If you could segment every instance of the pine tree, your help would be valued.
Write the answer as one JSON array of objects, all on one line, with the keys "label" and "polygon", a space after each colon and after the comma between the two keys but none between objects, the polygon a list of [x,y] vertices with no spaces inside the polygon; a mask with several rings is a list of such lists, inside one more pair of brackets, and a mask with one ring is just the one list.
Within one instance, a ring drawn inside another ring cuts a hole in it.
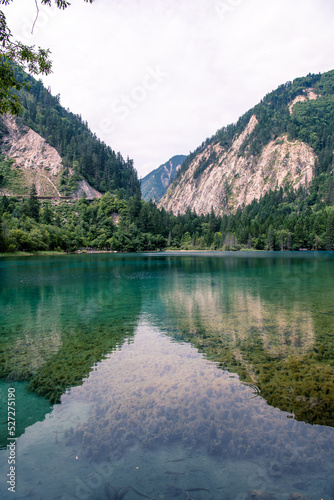
[{"label": "pine tree", "polygon": [[7,243],[4,231],[3,230],[1,220],[0,222],[0,251],[3,252],[7,250]]},{"label": "pine tree", "polygon": [[44,224],[51,224],[53,220],[53,213],[51,208],[50,203],[46,202],[43,207],[42,209],[41,216],[41,222]]},{"label": "pine tree", "polygon": [[326,227],[325,241],[326,243],[326,250],[333,250],[334,246],[334,213],[332,210],[328,215]]},{"label": "pine tree", "polygon": [[36,222],[39,222],[40,214],[40,203],[37,197],[37,192],[35,184],[34,183],[31,187],[28,203],[29,209],[29,213],[30,217],[36,220]]}]

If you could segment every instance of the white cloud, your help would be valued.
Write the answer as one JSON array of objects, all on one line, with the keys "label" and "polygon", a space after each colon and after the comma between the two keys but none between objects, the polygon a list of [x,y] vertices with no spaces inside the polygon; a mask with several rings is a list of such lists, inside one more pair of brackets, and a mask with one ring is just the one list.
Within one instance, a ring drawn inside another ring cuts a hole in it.
[{"label": "white cloud", "polygon": [[[73,0],[71,7],[63,12],[43,7],[32,38],[29,34],[36,12],[34,0],[15,0],[11,6],[3,7],[15,36],[22,36],[31,43],[51,48],[54,73],[43,79],[55,94],[61,93],[61,103],[83,117],[97,134],[114,149],[133,158],[138,172],[142,176],[175,154],[187,154],[219,128],[233,121],[255,104],[267,93],[286,81],[309,73],[333,69],[332,49],[334,40],[333,24],[334,8],[332,0],[173,0],[96,0],[91,6],[80,0]],[[156,80],[148,75],[155,71],[158,75]]]}]

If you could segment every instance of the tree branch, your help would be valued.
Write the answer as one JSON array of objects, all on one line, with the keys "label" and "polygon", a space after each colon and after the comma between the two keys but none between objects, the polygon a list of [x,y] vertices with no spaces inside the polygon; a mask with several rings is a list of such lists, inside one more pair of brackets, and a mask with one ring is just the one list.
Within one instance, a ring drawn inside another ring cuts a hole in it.
[{"label": "tree branch", "polygon": [[32,27],[31,34],[33,34],[34,28],[38,18],[39,14],[39,9],[38,5],[37,0],[35,0],[36,7],[37,11],[36,17]]}]

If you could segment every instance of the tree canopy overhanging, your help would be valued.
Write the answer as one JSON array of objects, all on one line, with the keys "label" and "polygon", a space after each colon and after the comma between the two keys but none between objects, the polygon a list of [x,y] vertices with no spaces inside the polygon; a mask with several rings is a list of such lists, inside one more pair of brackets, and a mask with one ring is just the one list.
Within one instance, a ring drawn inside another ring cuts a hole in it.
[{"label": "tree canopy overhanging", "polygon": [[[34,75],[49,74],[52,70],[52,63],[50,59],[50,50],[38,47],[26,45],[19,41],[14,40],[7,23],[5,14],[0,9],[0,115],[8,112],[12,114],[18,114],[20,110],[20,100],[15,91],[20,89],[26,85],[24,82],[18,80],[16,76],[16,66]],[[66,9],[71,3],[66,0],[54,0],[53,3],[60,9]],[[0,0],[0,5],[8,5],[15,0]],[[41,0],[41,4],[52,6],[52,0]],[[91,3],[95,0],[83,0],[87,3]],[[38,9],[37,0],[35,0],[37,8]]]}]

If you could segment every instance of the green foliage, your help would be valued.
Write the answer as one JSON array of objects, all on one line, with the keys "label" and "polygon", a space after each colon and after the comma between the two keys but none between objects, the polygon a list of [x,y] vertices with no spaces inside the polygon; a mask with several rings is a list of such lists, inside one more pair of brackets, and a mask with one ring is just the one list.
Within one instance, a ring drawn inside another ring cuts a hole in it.
[{"label": "green foliage", "polygon": [[36,186],[33,184],[31,187],[28,202],[29,216],[37,222],[39,221],[40,215],[40,203],[37,197],[37,193]]},{"label": "green foliage", "polygon": [[[56,149],[62,158],[65,171],[62,180],[63,191],[66,196],[76,189],[78,180],[85,178],[88,183],[101,192],[112,191],[120,188],[126,198],[140,192],[140,187],[133,161],[128,158],[126,162],[121,155],[99,140],[90,130],[87,123],[83,121],[81,117],[66,110],[60,105],[59,96],[53,97],[49,90],[45,89],[42,83],[27,75],[18,71],[17,76],[18,80],[26,83],[29,87],[29,92],[21,90],[19,94],[22,107],[20,118],[25,124],[46,139],[48,143]],[[75,172],[73,176],[68,176],[70,167]]]},{"label": "green foliage", "polygon": [[327,95],[316,100],[311,100],[304,103],[296,103],[292,119],[292,129],[296,137],[312,146],[315,151],[318,155],[317,173],[326,172],[331,171],[334,165],[333,161],[334,139],[334,95]]},{"label": "green foliage", "polygon": [[[78,180],[84,178],[94,187],[102,192],[118,189],[122,190],[124,196],[128,197],[140,191],[139,182],[131,159],[124,160],[120,154],[115,152],[99,140],[90,130],[82,118],[66,111],[59,103],[59,96],[54,97],[43,86],[41,82],[26,74],[24,70],[29,71],[31,75],[46,74],[51,73],[51,62],[49,58],[49,50],[37,49],[12,40],[12,35],[7,25],[5,15],[0,10],[0,115],[9,112],[13,114],[20,114],[23,122],[45,138],[59,153],[66,168],[66,173],[62,180],[63,191],[66,196],[76,189]],[[0,165],[0,187],[7,183],[7,187],[18,188],[17,184],[9,185],[8,176],[4,176]],[[59,9],[66,9],[71,4],[64,0],[53,0]],[[0,138],[6,131],[3,122],[0,122]],[[74,168],[77,175],[73,176],[68,175],[70,168]],[[0,0],[0,4],[7,5],[14,0]],[[51,6],[52,0],[42,0],[43,4]],[[26,194],[20,189],[12,189],[15,193]],[[89,4],[94,0],[84,0]]]},{"label": "green foliage", "polygon": [[15,164],[13,160],[0,156],[0,188],[5,188],[18,194],[28,194],[28,189],[24,182],[24,177],[22,172],[20,168]]},{"label": "green foliage", "polygon": [[334,250],[334,173],[324,173],[315,178],[311,186],[295,191],[289,188],[269,192],[259,200],[254,200],[251,204],[229,216],[216,217],[212,209],[210,214],[198,216],[188,209],[185,214],[176,216],[156,207],[154,203],[141,200],[138,194],[127,199],[117,194],[108,192],[99,199],[91,201],[83,198],[74,203],[62,203],[57,206],[44,201],[42,207],[33,205],[36,201],[32,188],[31,197],[20,200],[4,196],[0,201],[0,248],[1,252],[20,251],[56,250],[71,251],[86,248],[123,252],[154,251],[167,248],[180,249],[238,250],[242,249],[271,250],[277,251],[306,249],[313,250]]},{"label": "green foliage", "polygon": [[334,93],[334,70],[328,72],[321,75],[321,77],[317,83],[316,82],[315,88],[320,94],[324,96],[329,95],[333,95]]},{"label": "green foliage", "polygon": [[[11,32],[7,24],[5,14],[0,10],[0,115],[8,112],[14,114],[18,114],[21,108],[20,99],[16,92],[27,87],[26,82],[17,78],[16,67],[18,67],[22,70],[26,70],[35,75],[42,74],[48,75],[51,71],[52,64],[49,58],[50,50],[41,48],[35,49],[35,47],[26,45],[19,41],[13,41]],[[54,2],[58,8],[63,9],[67,8],[71,4],[65,0],[55,0]],[[8,5],[14,0],[0,0],[0,5]],[[51,6],[51,0],[42,0],[42,4]],[[84,1],[92,4],[93,0],[84,0]]]}]

